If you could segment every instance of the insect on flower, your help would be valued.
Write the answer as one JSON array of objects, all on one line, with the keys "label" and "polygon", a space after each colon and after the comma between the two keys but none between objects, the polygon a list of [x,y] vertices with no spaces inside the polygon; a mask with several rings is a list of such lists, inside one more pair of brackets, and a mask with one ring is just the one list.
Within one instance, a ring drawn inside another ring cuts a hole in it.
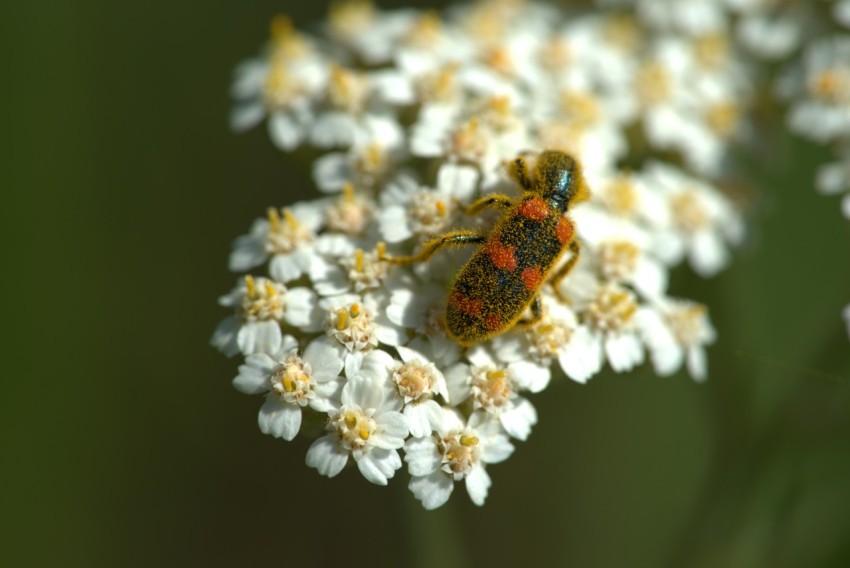
[{"label": "insect on flower", "polygon": [[[469,230],[454,231],[439,236],[425,243],[419,253],[411,256],[387,257],[388,262],[404,264],[426,261],[444,246],[480,245],[479,249],[464,265],[453,280],[446,307],[447,334],[462,345],[469,346],[505,332],[518,322],[527,308],[531,307],[532,319],[520,323],[532,323],[540,318],[542,313],[539,291],[544,282],[550,281],[556,292],[558,284],[571,270],[579,258],[579,246],[576,240],[573,222],[566,214],[571,205],[589,198],[589,192],[578,162],[572,157],[560,151],[547,150],[541,153],[532,168],[526,156],[520,156],[511,164],[510,173],[523,189],[523,195],[517,200],[503,194],[486,195],[468,207],[467,214],[472,215],[492,206],[505,210],[488,236]],[[573,253],[567,262],[555,269],[567,248]]]}]

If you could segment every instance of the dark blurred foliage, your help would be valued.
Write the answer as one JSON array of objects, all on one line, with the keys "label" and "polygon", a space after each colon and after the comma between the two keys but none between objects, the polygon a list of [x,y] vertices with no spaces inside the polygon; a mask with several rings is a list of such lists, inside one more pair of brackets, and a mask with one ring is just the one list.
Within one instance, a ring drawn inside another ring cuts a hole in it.
[{"label": "dark blurred foliage", "polygon": [[215,302],[236,280],[225,268],[230,242],[269,206],[313,195],[306,165],[273,149],[262,128],[238,137],[227,130],[229,72],[240,59],[255,53],[266,36],[268,17],[286,10],[302,28],[324,17],[325,3],[235,2],[83,2],[19,3],[5,6],[3,239],[7,309],[0,456],[3,566],[301,565],[438,566],[850,566],[850,346],[839,313],[850,300],[850,226],[835,200],[816,195],[810,181],[824,151],[787,139],[776,140],[750,170],[758,195],[751,209],[751,238],[728,271],[706,282],[683,268],[674,275],[673,291],[709,304],[721,340],[710,350],[711,379],[699,386],[683,374],[661,380],[647,370],[627,375],[603,374],[584,387],[563,380],[533,399],[542,420],[509,461],[489,469],[495,482],[485,508],[471,506],[461,486],[445,508],[425,513],[407,490],[405,472],[387,488],[373,487],[352,470],[328,481],[303,465],[307,441],[286,443],[259,434],[255,418],[260,400],[235,393],[229,383],[238,365],[206,345],[224,311]]}]

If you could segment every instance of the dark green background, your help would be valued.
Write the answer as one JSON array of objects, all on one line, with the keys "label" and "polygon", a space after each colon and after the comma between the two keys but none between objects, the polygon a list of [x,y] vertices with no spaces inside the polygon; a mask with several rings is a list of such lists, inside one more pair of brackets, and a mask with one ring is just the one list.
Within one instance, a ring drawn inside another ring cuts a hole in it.
[{"label": "dark green background", "polygon": [[707,282],[682,269],[674,275],[673,291],[708,303],[721,339],[710,351],[711,379],[698,386],[682,374],[662,380],[645,371],[619,376],[606,372],[584,387],[563,380],[533,399],[542,420],[508,462],[489,469],[495,482],[485,508],[471,506],[462,488],[438,512],[425,513],[406,488],[406,473],[385,489],[371,485],[350,469],[331,481],[303,465],[307,441],[287,443],[261,435],[255,423],[260,400],[236,393],[228,384],[237,367],[206,344],[223,311],[215,302],[236,280],[225,268],[229,246],[269,204],[283,204],[312,193],[304,165],[275,151],[262,128],[238,137],[227,130],[229,72],[239,60],[256,52],[274,12],[288,10],[302,28],[325,15],[322,1],[297,9],[282,2],[167,2],[123,3],[90,0],[72,3],[18,3],[4,8],[3,267],[7,309],[2,406],[0,565],[6,566],[299,565],[444,566],[555,565],[596,566],[850,566],[850,345],[839,313],[850,300],[850,222],[841,217],[837,200],[816,195],[809,180],[823,152],[796,141],[776,138],[753,170],[759,191],[751,209],[751,238],[728,271]]}]

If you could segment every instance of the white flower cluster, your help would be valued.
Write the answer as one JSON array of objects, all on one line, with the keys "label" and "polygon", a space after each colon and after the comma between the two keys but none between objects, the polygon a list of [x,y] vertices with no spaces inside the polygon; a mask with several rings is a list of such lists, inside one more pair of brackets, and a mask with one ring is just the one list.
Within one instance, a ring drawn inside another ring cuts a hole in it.
[{"label": "white flower cluster", "polygon": [[[307,465],[332,478],[352,459],[367,480],[383,486],[406,461],[412,493],[429,509],[441,506],[461,479],[474,503],[483,504],[491,483],[486,467],[510,457],[514,440],[526,440],[538,416],[528,396],[549,386],[553,365],[574,381],[585,383],[607,364],[620,373],[649,361],[659,375],[670,375],[685,366],[697,381],[707,377],[705,347],[716,339],[704,305],[668,296],[668,270],[686,260],[699,275],[712,276],[729,262],[729,247],[742,239],[742,219],[715,183],[726,167],[727,149],[741,130],[750,83],[733,56],[726,23],[639,3],[641,20],[619,10],[566,17],[555,8],[509,0],[490,0],[452,11],[447,18],[411,10],[384,13],[359,0],[334,6],[322,37],[303,36],[283,18],[274,20],[268,49],[236,70],[232,124],[240,130],[265,120],[273,142],[284,151],[307,145],[321,152],[312,167],[316,185],[325,197],[272,209],[234,244],[229,268],[248,273],[220,303],[235,310],[217,329],[211,342],[226,354],[246,357],[233,384],[244,393],[265,395],[258,422],[262,431],[290,441],[318,418],[326,431],[307,451]],[[388,255],[412,254],[423,241],[455,228],[486,233],[495,216],[466,214],[469,203],[490,192],[520,195],[504,166],[518,155],[545,149],[571,153],[581,164],[593,197],[571,212],[583,250],[578,264],[557,290],[545,282],[541,289],[542,317],[471,348],[460,348],[444,331],[445,304],[452,279],[465,258],[463,251],[442,252],[427,262],[404,267],[387,262]]]}]

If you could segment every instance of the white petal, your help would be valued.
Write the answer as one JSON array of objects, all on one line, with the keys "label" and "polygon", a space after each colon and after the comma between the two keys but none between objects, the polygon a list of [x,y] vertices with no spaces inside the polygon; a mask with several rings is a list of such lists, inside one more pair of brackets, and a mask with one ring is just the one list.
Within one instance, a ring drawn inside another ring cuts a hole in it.
[{"label": "white petal", "polygon": [[389,243],[398,243],[410,238],[413,234],[407,221],[407,214],[405,208],[398,205],[391,205],[380,212],[377,217],[379,229],[384,240]]},{"label": "white petal", "polygon": [[269,264],[269,272],[272,278],[276,281],[284,283],[289,282],[298,278],[303,274],[302,262],[299,256],[292,253],[282,253],[273,256]]},{"label": "white petal", "polygon": [[249,102],[235,105],[230,114],[229,121],[231,129],[236,132],[242,132],[251,128],[260,122],[265,117],[265,110],[262,104],[256,101]]},{"label": "white petal", "polygon": [[429,475],[422,477],[412,477],[409,483],[408,487],[417,499],[421,501],[423,506],[427,510],[432,510],[437,508],[444,504],[449,498],[454,487],[454,483],[446,474],[441,471],[437,471]]},{"label": "white petal", "polygon": [[498,434],[488,438],[483,444],[480,453],[480,459],[487,463],[498,463],[507,459],[514,451],[514,446],[504,434]]},{"label": "white petal", "polygon": [[580,383],[584,383],[601,369],[603,358],[603,354],[601,338],[594,336],[590,330],[583,325],[575,329],[569,343],[558,355],[559,362],[566,375],[573,380]]},{"label": "white petal", "polygon": [[442,458],[437,446],[436,440],[433,437],[429,436],[424,438],[410,438],[405,444],[405,460],[408,464],[409,473],[413,476],[420,476],[427,475],[438,470],[441,464]]},{"label": "white petal", "polygon": [[260,429],[263,433],[267,434],[290,441],[295,438],[300,428],[302,417],[302,410],[296,405],[287,403],[272,399],[268,399],[261,408],[258,417],[258,422]]},{"label": "white petal", "polygon": [[490,487],[492,483],[482,464],[476,463],[465,480],[466,488],[473,503],[479,506],[483,505],[488,493]]},{"label": "white petal", "polygon": [[687,365],[689,372],[695,381],[700,382],[704,382],[707,378],[707,360],[705,350],[699,346],[693,346],[688,349],[687,354]]},{"label": "white petal", "polygon": [[521,397],[515,406],[499,415],[500,421],[508,434],[513,437],[520,440],[526,440],[531,431],[532,426],[537,423],[537,414],[535,409],[529,401]]},{"label": "white petal", "polygon": [[341,399],[343,404],[360,406],[363,410],[376,409],[381,405],[383,397],[383,393],[380,382],[372,378],[360,375],[357,375],[349,380],[345,385],[342,392]]},{"label": "white petal", "polygon": [[523,361],[510,364],[508,370],[509,376],[519,388],[528,390],[535,393],[540,392],[545,389],[549,383],[551,375],[550,368]]},{"label": "white petal", "polygon": [[437,178],[437,190],[446,192],[457,198],[462,202],[467,202],[471,200],[477,190],[478,179],[479,175],[477,169],[471,166],[446,163],[441,166]]},{"label": "white petal", "polygon": [[[431,421],[429,419],[428,409],[425,407],[425,403],[420,404],[409,404],[403,409],[403,414],[407,421],[409,428],[410,435],[417,438],[428,436],[432,431]],[[439,411],[439,405],[436,411]]]},{"label": "white petal", "polygon": [[704,230],[696,233],[693,238],[692,247],[689,257],[691,266],[700,276],[705,277],[713,276],[728,263],[728,254],[720,238],[714,231]]},{"label": "white petal", "polygon": [[317,469],[320,474],[329,477],[334,477],[341,471],[347,462],[349,453],[338,444],[336,434],[329,434],[316,440],[309,448],[306,457],[306,466]]},{"label": "white petal", "polygon": [[264,241],[252,235],[246,235],[238,237],[234,243],[229,259],[229,270],[236,272],[241,272],[249,270],[264,263],[268,256]]},{"label": "white petal", "polygon": [[303,136],[303,128],[287,113],[281,111],[272,113],[269,117],[268,124],[269,133],[273,143],[282,150],[289,151],[293,149],[301,143]]},{"label": "white petal", "polygon": [[322,336],[309,343],[301,358],[312,366],[312,378],[318,383],[329,381],[337,378],[344,365],[342,360],[343,350],[341,346],[326,336]]},{"label": "white petal", "polygon": [[397,449],[403,447],[405,438],[408,436],[408,424],[406,419],[400,412],[386,412],[377,416],[376,421],[378,425],[378,430],[370,437],[369,441],[371,445],[384,449]]},{"label": "white petal", "polygon": [[357,461],[358,468],[365,478],[372,483],[379,485],[387,485],[387,480],[393,477],[396,470],[400,468],[402,463],[397,451],[393,450],[373,449],[363,453]]},{"label": "white petal", "polygon": [[336,152],[325,154],[314,162],[313,171],[313,180],[320,191],[327,193],[333,193],[341,191],[344,185],[352,179],[352,172],[348,164],[348,159],[346,153]]},{"label": "white petal", "polygon": [[453,405],[458,405],[468,398],[471,392],[471,371],[469,366],[465,364],[459,363],[449,367],[444,374],[449,394],[449,398]]},{"label": "white petal", "polygon": [[629,333],[623,333],[621,334],[612,334],[607,337],[605,341],[605,351],[609,362],[613,370],[619,372],[630,371],[634,366],[643,362],[644,354],[641,344],[635,336]]},{"label": "white petal", "polygon": [[320,328],[321,312],[317,307],[315,293],[310,289],[301,287],[289,289],[286,294],[286,307],[284,316],[287,323],[293,326],[300,328],[304,331],[316,331]]},{"label": "white petal", "polygon": [[237,342],[237,335],[240,328],[239,323],[235,317],[230,316],[219,323],[209,343],[230,358],[239,352],[239,346]]},{"label": "white petal", "polygon": [[239,375],[233,379],[233,386],[238,390],[246,394],[258,394],[269,390],[269,377],[272,370],[266,366],[265,359],[271,362],[272,368],[275,362],[268,355],[262,354],[255,354],[248,357],[247,364],[239,366]]},{"label": "white petal", "polygon": [[283,336],[279,324],[275,321],[260,321],[258,322],[250,322],[243,325],[237,335],[237,343],[243,354],[248,355],[255,353],[274,353],[279,350]]}]

